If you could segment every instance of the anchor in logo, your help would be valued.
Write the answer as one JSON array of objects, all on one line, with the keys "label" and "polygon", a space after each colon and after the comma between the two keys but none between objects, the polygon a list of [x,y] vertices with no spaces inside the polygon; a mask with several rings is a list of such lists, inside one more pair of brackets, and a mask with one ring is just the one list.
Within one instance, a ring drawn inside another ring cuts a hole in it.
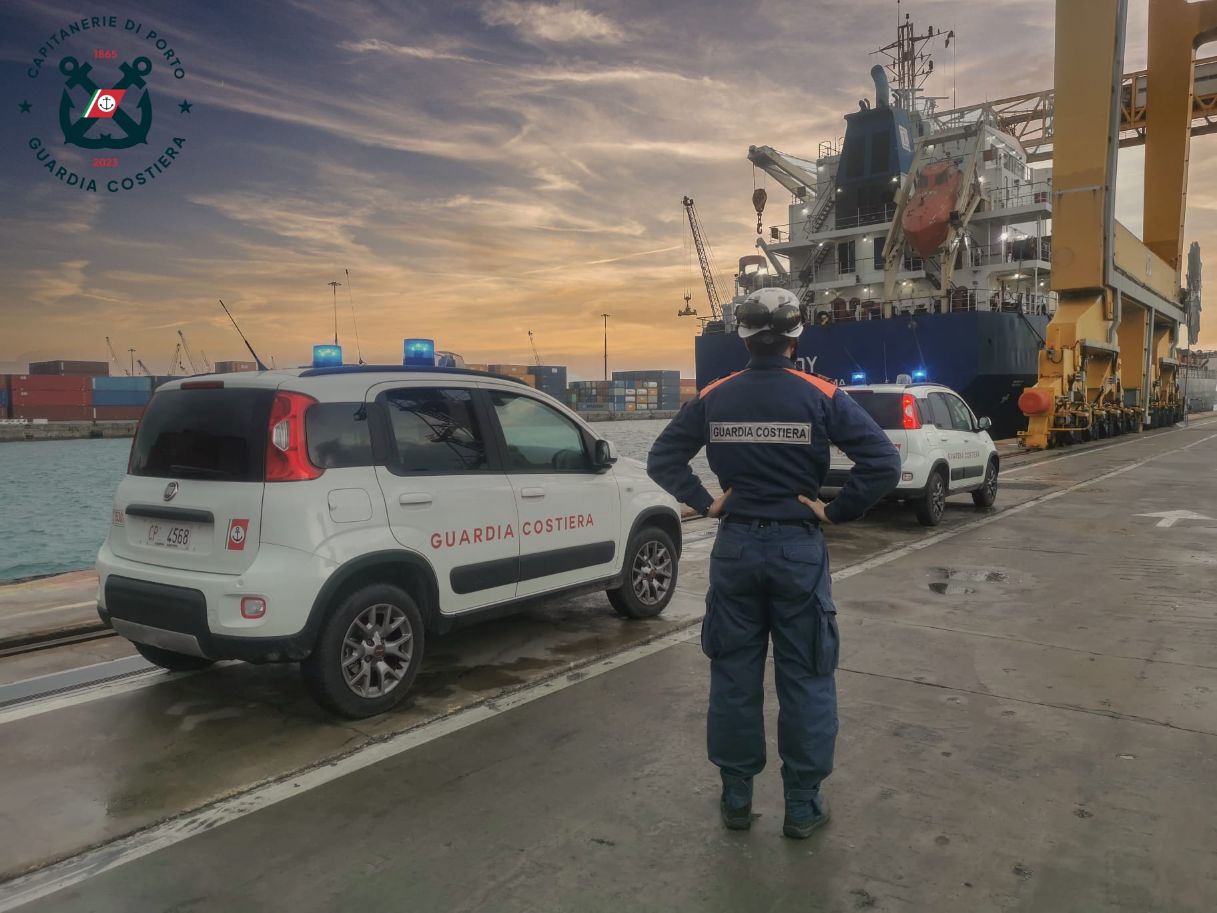
[{"label": "anchor in logo", "polygon": [[[152,105],[146,90],[138,103],[141,118],[138,123],[128,114],[120,108],[114,111],[112,118],[124,131],[125,137],[118,139],[112,138],[108,132],[92,139],[86,135],[100,118],[84,117],[74,121],[71,112],[75,106],[70,94],[72,88],[81,86],[93,95],[101,91],[90,77],[91,63],[79,63],[73,56],[65,56],[59,65],[60,72],[68,78],[61,98],[60,121],[65,143],[89,149],[124,149],[146,143],[152,116]],[[151,73],[152,65],[148,57],[137,57],[132,65],[125,62],[120,66],[123,76],[113,89],[125,90],[131,87],[146,88],[144,77]]]}]

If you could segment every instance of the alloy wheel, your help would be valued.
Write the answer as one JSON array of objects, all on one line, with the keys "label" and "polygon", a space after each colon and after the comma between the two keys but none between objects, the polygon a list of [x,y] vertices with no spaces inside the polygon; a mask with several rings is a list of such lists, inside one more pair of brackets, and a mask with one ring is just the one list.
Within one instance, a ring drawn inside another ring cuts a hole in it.
[{"label": "alloy wheel", "polygon": [[407,674],[413,654],[413,631],[407,615],[400,607],[383,603],[370,606],[355,617],[343,638],[340,661],[345,681],[350,690],[362,698],[379,698],[394,690]]},{"label": "alloy wheel", "polygon": [[673,562],[671,553],[663,543],[653,540],[649,540],[642,544],[636,553],[632,569],[632,585],[635,596],[645,605],[654,605],[663,600],[672,584],[673,574]]}]

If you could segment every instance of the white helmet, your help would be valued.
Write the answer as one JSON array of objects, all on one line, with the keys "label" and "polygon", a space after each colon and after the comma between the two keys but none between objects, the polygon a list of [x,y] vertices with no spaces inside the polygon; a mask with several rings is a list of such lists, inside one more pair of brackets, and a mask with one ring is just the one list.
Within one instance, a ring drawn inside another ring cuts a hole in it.
[{"label": "white helmet", "polygon": [[801,312],[796,297],[787,290],[769,287],[758,290],[748,295],[735,311],[735,316],[738,326],[738,333],[741,338],[747,338],[762,332],[768,331],[790,338],[796,338],[801,335],[803,328]]}]

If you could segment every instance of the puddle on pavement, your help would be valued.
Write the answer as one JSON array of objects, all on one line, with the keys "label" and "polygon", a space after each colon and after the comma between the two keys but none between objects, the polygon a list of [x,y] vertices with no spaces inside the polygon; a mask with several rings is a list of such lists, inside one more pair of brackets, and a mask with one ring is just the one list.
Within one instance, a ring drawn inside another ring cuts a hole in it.
[{"label": "puddle on pavement", "polygon": [[1006,570],[991,568],[962,568],[936,567],[927,569],[927,576],[935,578],[926,585],[933,592],[940,595],[971,595],[980,592],[986,584],[1005,584],[1015,582],[1018,578]]},{"label": "puddle on pavement", "polygon": [[530,678],[524,673],[558,667],[562,664],[556,660],[521,657],[511,661],[492,664],[443,666],[436,668],[434,662],[429,666],[425,663],[412,690],[417,696],[438,697],[448,697],[460,691],[475,692],[494,690],[526,683]]}]

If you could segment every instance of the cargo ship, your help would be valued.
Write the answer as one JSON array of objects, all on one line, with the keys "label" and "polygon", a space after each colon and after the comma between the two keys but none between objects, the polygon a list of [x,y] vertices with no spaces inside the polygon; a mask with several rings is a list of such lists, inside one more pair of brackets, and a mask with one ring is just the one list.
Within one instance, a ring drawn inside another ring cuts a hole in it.
[{"label": "cargo ship", "polygon": [[[791,194],[787,220],[756,240],[760,253],[740,258],[734,297],[703,325],[695,344],[698,387],[744,366],[748,356],[735,331],[734,308],[749,292],[764,286],[781,286],[797,294],[806,324],[796,352],[801,368],[843,382],[894,382],[902,375],[946,384],[962,394],[977,415],[991,419],[996,436],[1011,437],[1026,426],[1017,401],[1024,387],[1035,383],[1045,329],[1057,305],[1051,289],[1051,166],[1034,164],[1018,138],[1002,129],[997,114],[986,105],[940,113],[922,90],[933,65],[927,48],[955,36],[931,28],[920,34],[906,16],[895,41],[879,51],[890,63],[872,67],[873,97],[859,101],[859,110],[846,114],[843,139],[821,142],[815,158],[782,153],[768,146],[751,146],[748,158]],[[765,195],[754,196],[760,234]]]}]

